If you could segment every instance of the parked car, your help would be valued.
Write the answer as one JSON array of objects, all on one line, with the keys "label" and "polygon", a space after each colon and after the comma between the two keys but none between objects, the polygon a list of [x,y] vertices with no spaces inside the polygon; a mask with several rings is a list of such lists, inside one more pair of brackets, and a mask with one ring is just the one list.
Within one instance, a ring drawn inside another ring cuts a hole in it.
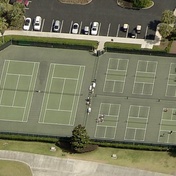
[{"label": "parked car", "polygon": [[41,27],[42,19],[40,16],[36,16],[34,23],[34,30],[36,31],[40,31]]},{"label": "parked car", "polygon": [[131,33],[131,38],[136,38],[136,30],[134,28]]},{"label": "parked car", "polygon": [[125,23],[123,26],[123,31],[126,32],[127,32],[127,31],[129,27],[129,25]]},{"label": "parked car", "polygon": [[10,0],[9,3],[13,5],[15,2],[21,3],[25,5],[23,6],[26,6],[26,8],[29,4],[29,0]]},{"label": "parked car", "polygon": [[59,20],[56,20],[53,26],[53,32],[58,32],[60,28],[60,24],[61,24]]},{"label": "parked car", "polygon": [[140,34],[141,30],[141,25],[137,25],[136,29],[136,33],[139,34]]},{"label": "parked car", "polygon": [[92,24],[91,31],[91,35],[97,35],[98,34],[99,24],[98,22],[93,22]]},{"label": "parked car", "polygon": [[23,30],[27,30],[27,32],[30,28],[31,24],[31,18],[27,17],[29,18],[26,18],[24,23]]},{"label": "parked car", "polygon": [[78,23],[74,23],[72,27],[72,32],[73,34],[77,34],[79,30],[79,24]]},{"label": "parked car", "polygon": [[89,26],[85,26],[84,29],[84,34],[88,35],[90,31],[90,30]]}]

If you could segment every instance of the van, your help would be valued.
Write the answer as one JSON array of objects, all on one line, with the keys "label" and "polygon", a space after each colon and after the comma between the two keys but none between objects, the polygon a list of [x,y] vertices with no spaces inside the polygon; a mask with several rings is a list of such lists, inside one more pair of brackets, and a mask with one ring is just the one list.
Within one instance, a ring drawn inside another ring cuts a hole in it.
[{"label": "van", "polygon": [[34,23],[34,30],[36,31],[40,31],[41,29],[42,18],[40,16],[36,16]]}]

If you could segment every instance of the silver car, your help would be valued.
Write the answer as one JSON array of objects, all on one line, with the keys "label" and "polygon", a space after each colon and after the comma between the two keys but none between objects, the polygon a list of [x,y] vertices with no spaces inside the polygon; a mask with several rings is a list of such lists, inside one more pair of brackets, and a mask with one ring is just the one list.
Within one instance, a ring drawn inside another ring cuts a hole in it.
[{"label": "silver car", "polygon": [[60,28],[60,24],[61,24],[59,20],[56,20],[53,26],[53,32],[58,32]]}]

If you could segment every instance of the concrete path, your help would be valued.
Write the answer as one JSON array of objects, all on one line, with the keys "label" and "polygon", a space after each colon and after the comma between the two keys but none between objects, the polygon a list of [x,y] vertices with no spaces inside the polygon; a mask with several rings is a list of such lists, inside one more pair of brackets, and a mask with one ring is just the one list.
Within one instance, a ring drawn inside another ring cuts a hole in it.
[{"label": "concrete path", "polygon": [[141,48],[145,48],[152,49],[154,45],[160,45],[161,36],[160,35],[157,31],[156,34],[155,40],[136,39],[130,38],[113,37],[101,36],[97,36],[78,34],[58,33],[48,32],[44,32],[26,31],[8,30],[6,31],[5,31],[4,35],[17,35],[28,36],[45,37],[63,38],[73,39],[90,40],[98,41],[99,43],[98,50],[103,50],[104,48],[104,43],[107,42],[127,43],[136,44],[140,44],[141,46]]},{"label": "concrete path", "polygon": [[146,171],[135,169],[130,168],[111,165],[92,162],[79,160],[67,159],[62,159],[60,158],[41,155],[25,153],[21,152],[16,152],[10,151],[0,150],[0,159],[16,160],[19,161],[23,162],[29,165],[32,171],[33,175],[34,176],[109,176],[141,176],[170,176],[170,175],[153,172]]}]

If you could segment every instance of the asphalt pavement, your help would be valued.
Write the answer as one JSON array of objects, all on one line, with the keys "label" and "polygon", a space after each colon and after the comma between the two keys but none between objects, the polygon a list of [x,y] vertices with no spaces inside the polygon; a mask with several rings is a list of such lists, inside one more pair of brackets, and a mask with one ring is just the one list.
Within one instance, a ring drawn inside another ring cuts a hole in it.
[{"label": "asphalt pavement", "polygon": [[70,33],[71,29],[73,23],[76,22],[80,25],[80,29],[83,29],[86,25],[90,26],[93,21],[96,21],[100,23],[99,36],[120,37],[129,37],[129,35],[125,33],[121,30],[124,23],[129,23],[129,28],[128,33],[130,34],[134,28],[138,25],[142,25],[141,33],[136,38],[143,39],[154,39],[157,24],[158,24],[161,18],[162,12],[167,9],[173,10],[176,4],[174,0],[164,0],[162,1],[154,0],[155,5],[151,8],[146,10],[143,9],[139,10],[135,10],[125,9],[118,6],[116,0],[93,0],[90,4],[84,5],[75,5],[63,4],[58,1],[60,0],[32,0],[29,5],[29,7],[26,11],[26,17],[30,17],[33,19],[38,15],[42,17],[42,32],[50,32],[52,28],[53,23],[56,19],[61,21],[62,25],[60,32],[63,33]]}]

